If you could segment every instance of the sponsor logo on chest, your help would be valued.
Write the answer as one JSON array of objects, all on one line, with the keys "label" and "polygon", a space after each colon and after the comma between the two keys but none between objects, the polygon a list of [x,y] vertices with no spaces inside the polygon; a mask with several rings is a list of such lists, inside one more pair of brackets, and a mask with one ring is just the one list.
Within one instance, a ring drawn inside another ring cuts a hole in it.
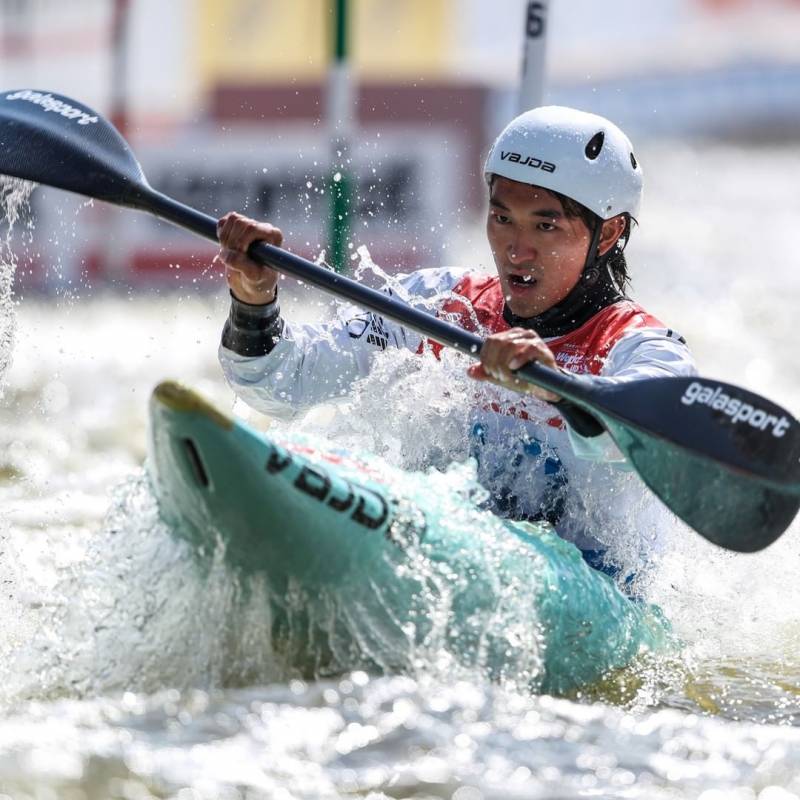
[{"label": "sponsor logo on chest", "polygon": [[571,372],[577,374],[596,373],[600,371],[603,363],[603,358],[595,354],[586,352],[572,345],[567,345],[554,352],[558,366]]}]

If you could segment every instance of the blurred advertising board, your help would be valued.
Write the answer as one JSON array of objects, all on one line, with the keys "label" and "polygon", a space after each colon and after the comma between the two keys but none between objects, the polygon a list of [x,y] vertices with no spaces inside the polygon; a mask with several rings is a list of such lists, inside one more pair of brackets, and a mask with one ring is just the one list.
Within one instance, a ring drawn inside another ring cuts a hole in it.
[{"label": "blurred advertising board", "polygon": [[[330,148],[325,134],[307,125],[292,123],[265,128],[246,124],[191,130],[166,142],[135,148],[151,186],[215,217],[233,209],[281,227],[288,249],[313,259],[324,256],[330,212]],[[354,267],[358,248],[365,244],[375,262],[389,273],[442,263],[450,236],[461,223],[474,221],[473,207],[466,199],[475,193],[472,184],[479,167],[466,174],[469,150],[467,135],[451,126],[403,124],[362,130],[350,150],[352,195],[349,246]],[[140,212],[119,209],[41,187],[33,195],[34,232],[30,241],[19,243],[18,283],[22,287],[56,291],[70,287],[87,289],[107,286],[176,286],[218,282],[218,270],[210,265],[216,251],[212,244]]]}]

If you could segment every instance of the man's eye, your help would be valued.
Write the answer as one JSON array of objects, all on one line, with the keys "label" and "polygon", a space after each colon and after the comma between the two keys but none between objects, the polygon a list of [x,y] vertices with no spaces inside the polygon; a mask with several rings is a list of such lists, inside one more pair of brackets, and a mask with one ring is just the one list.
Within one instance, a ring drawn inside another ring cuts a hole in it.
[{"label": "man's eye", "polygon": [[509,220],[508,216],[501,214],[493,214],[495,221],[501,224],[508,224]]},{"label": "man's eye", "polygon": [[554,224],[546,222],[540,222],[539,225],[539,229],[547,232],[556,230],[556,226]]}]

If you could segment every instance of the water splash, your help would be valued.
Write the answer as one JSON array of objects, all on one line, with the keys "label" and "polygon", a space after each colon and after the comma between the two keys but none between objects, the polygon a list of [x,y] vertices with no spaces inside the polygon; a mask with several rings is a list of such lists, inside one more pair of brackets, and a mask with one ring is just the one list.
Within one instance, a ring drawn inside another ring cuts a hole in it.
[{"label": "water splash", "polygon": [[0,778],[5,792],[14,797],[100,797],[256,800],[290,797],[305,800],[441,798],[456,800],[513,800],[596,797],[636,800],[719,800],[795,800],[800,794],[800,732],[765,726],[731,724],[665,710],[645,716],[629,715],[602,705],[586,706],[551,698],[530,698],[467,682],[395,677],[372,678],[356,671],[337,680],[215,692],[166,690],[151,696],[130,692],[119,697],[40,704],[7,715],[0,723]]},{"label": "water splash", "polygon": [[[529,797],[725,798],[788,800],[800,796],[797,732],[776,726],[730,723],[727,717],[796,724],[800,663],[796,621],[800,598],[797,545],[800,529],[796,522],[779,543],[757,556],[732,556],[717,550],[683,528],[674,525],[650,594],[665,610],[685,645],[682,657],[609,678],[604,695],[583,695],[581,703],[515,695],[502,702],[486,683],[359,677],[217,693],[169,691],[65,702],[21,704],[0,722],[0,779],[11,796],[169,796],[222,797],[273,797],[290,790],[295,797],[446,796],[458,799]],[[166,679],[228,680],[223,661],[238,648],[256,676],[276,675],[260,639],[264,617],[247,617],[228,635],[241,609],[213,582],[207,599],[196,576],[176,563],[179,553],[153,518],[141,476],[116,491],[109,516],[108,486],[141,461],[146,390],[164,376],[179,377],[225,405],[233,401],[220,381],[214,355],[227,302],[189,299],[184,303],[148,297],[83,303],[73,308],[27,300],[19,310],[20,334],[3,409],[2,447],[23,479],[0,477],[4,516],[29,504],[30,519],[2,547],[0,701],[15,687],[19,699],[71,694],[70,676],[88,691],[137,682],[151,687]],[[642,160],[662,166],[649,174],[647,221],[631,243],[639,286],[651,280],[650,298],[637,294],[654,312],[681,327],[707,371],[738,384],[752,356],[767,360],[772,376],[753,388],[798,411],[795,319],[798,302],[796,261],[789,257],[799,197],[786,162],[797,154],[705,148],[687,153],[670,145]],[[386,402],[392,382],[363,384],[368,419],[357,419],[358,409],[320,409],[305,419],[309,430],[367,450],[384,423],[392,438],[385,453],[396,463],[417,460],[417,435],[434,437],[438,424],[407,426],[393,404],[424,419],[410,392]],[[752,177],[766,218],[781,220],[768,237],[753,237],[743,255],[741,236],[722,234],[746,229],[750,205],[733,201],[730,189],[744,190],[730,163],[745,158],[753,165]],[[434,394],[434,369],[395,363],[400,388]],[[65,614],[70,605],[75,634],[100,637],[95,649],[60,640],[51,613]],[[71,402],[56,414],[44,389],[56,377],[67,388]],[[34,674],[7,682],[9,665],[46,671],[46,695],[39,695]],[[56,326],[62,349],[37,347],[33,333]],[[84,601],[91,621],[113,607],[125,622],[105,616],[106,627],[81,624],[79,609]],[[178,634],[180,643],[161,658],[154,645],[160,632]],[[136,630],[137,609],[145,609],[151,624]],[[745,276],[751,281],[731,300],[729,289]],[[142,642],[146,657],[119,651]],[[46,660],[25,660],[24,651],[33,646]],[[594,699],[630,706],[637,714],[620,711]],[[287,292],[288,317],[299,314]],[[227,610],[213,612],[216,597]],[[97,579],[97,599],[87,574]],[[170,585],[180,597],[164,597]]]},{"label": "water splash", "polygon": [[[99,528],[83,535],[75,546],[74,557],[51,562],[49,580],[35,579],[23,571],[4,571],[25,619],[25,630],[16,636],[18,647],[9,647],[9,632],[5,628],[1,702],[5,704],[70,696],[84,697],[126,689],[148,692],[168,686],[185,687],[234,686],[277,679],[281,670],[272,664],[268,602],[252,587],[243,588],[236,576],[224,567],[220,558],[213,558],[199,571],[186,546],[161,522],[147,476],[143,473],[122,482],[113,493],[112,506]],[[63,548],[64,540],[52,537],[50,547]]]},{"label": "water splash", "polygon": [[[352,386],[345,401],[317,409],[290,424],[276,423],[277,429],[293,433],[311,432],[338,442],[349,449],[375,453],[394,465],[411,471],[431,468],[446,469],[452,462],[464,462],[468,456],[469,407],[462,399],[476,384],[465,374],[470,358],[446,348],[435,358],[427,352],[422,357],[407,350],[389,350],[373,363],[370,373]],[[353,278],[359,281],[380,285],[400,300],[432,313],[446,301],[456,297],[450,290],[424,299],[411,297],[397,275],[388,273],[374,262],[367,247],[363,245],[357,248],[358,262]],[[333,313],[340,319],[348,320],[364,311],[350,304],[336,302]],[[423,349],[429,350],[427,343],[421,342]]]},{"label": "water splash", "polygon": [[29,215],[30,209],[29,198],[36,185],[27,181],[7,176],[0,176],[0,206],[3,212],[2,224],[5,229],[0,245],[0,394],[4,379],[11,362],[13,351],[15,327],[15,319],[13,297],[13,286],[18,257],[12,245],[12,234],[17,223],[23,223],[29,236],[33,228],[33,222]]}]

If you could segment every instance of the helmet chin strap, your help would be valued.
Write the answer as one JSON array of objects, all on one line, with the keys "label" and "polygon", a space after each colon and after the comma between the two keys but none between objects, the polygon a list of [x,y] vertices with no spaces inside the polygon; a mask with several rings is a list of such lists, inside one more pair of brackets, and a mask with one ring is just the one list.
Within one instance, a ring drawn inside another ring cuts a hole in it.
[{"label": "helmet chin strap", "polygon": [[593,231],[582,274],[581,280],[591,285],[596,282],[599,275],[599,271],[597,267],[598,256],[597,256],[604,223],[602,219],[598,219]]}]

